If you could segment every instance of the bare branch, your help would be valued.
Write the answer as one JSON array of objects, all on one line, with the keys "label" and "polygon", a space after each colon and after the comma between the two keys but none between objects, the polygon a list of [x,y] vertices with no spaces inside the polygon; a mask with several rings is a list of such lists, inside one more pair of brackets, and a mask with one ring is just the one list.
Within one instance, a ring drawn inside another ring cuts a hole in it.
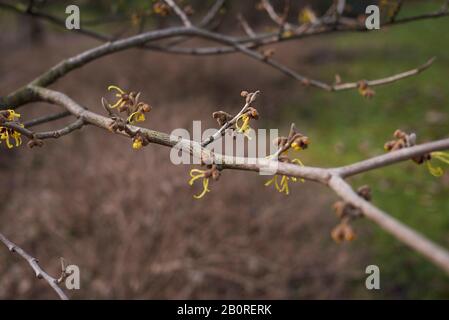
[{"label": "bare branch", "polygon": [[[113,53],[135,47],[156,50],[173,53],[201,55],[206,54],[218,54],[239,51],[272,67],[304,84],[323,89],[330,92],[357,88],[359,82],[353,82],[336,85],[329,84],[304,76],[272,59],[268,59],[263,55],[252,49],[272,43],[339,31],[367,31],[358,25],[346,25],[335,28],[335,25],[300,32],[290,37],[284,37],[276,33],[263,34],[242,38],[236,38],[194,27],[182,27],[157,30],[106,43],[61,62],[30,83],[31,85],[44,86],[50,85],[69,72],[83,66],[92,61]],[[192,37],[197,36],[225,44],[225,47],[199,48],[166,47],[149,43],[147,42],[176,37]],[[0,98],[0,108],[19,106],[33,101],[33,95],[26,86],[4,98]],[[407,72],[381,79],[366,82],[370,86],[382,85],[394,82],[416,74],[428,67],[427,63],[425,66]],[[411,17],[397,20],[388,24],[395,24],[424,19],[441,17],[449,14],[445,9],[434,13]],[[32,14],[39,18],[44,19],[58,25],[65,25],[61,20],[45,14],[37,14],[31,9]],[[111,41],[111,37],[87,30],[81,29],[83,34],[102,40]],[[23,14],[30,14],[30,12],[15,6],[5,4],[0,2],[0,6]],[[177,5],[171,0],[172,5]]]},{"label": "bare branch", "polygon": [[334,174],[329,181],[329,187],[344,200],[347,201],[357,208],[361,209],[365,217],[373,221],[386,231],[393,235],[398,239],[427,258],[442,269],[449,274],[449,255],[448,251],[432,242],[418,233],[387,214],[373,205],[369,202],[365,200],[352,190],[352,188],[340,177]]},{"label": "bare branch", "polygon": [[53,114],[33,119],[24,123],[24,127],[26,128],[30,128],[38,125],[57,120],[67,117],[71,115],[72,114],[67,111],[63,111],[63,112]]},{"label": "bare branch", "polygon": [[256,35],[254,31],[251,27],[247,21],[243,16],[242,14],[238,14],[237,17],[237,18],[239,22],[242,27],[242,28],[249,37],[254,38]]},{"label": "bare branch", "polygon": [[421,155],[435,151],[449,149],[449,139],[440,140],[398,150],[363,161],[335,169],[334,172],[344,178],[387,166]]},{"label": "bare branch", "polygon": [[7,122],[0,124],[4,127],[12,129],[24,135],[31,140],[40,139],[40,140],[49,139],[56,139],[71,133],[76,130],[82,128],[86,124],[81,117],[74,122],[61,129],[56,130],[52,131],[42,132],[34,132],[30,130],[26,127],[23,127],[16,123],[11,122]]},{"label": "bare branch", "polygon": [[[414,76],[429,68],[433,63],[437,59],[434,57],[430,59],[420,67],[410,70],[391,76],[384,78],[373,80],[366,80],[366,84],[371,87],[379,86],[393,83],[398,81],[409,77]],[[358,88],[359,83],[353,82],[351,83],[346,83],[335,85],[333,86],[333,90],[338,91]]]},{"label": "bare branch", "polygon": [[261,3],[270,18],[281,28],[287,30],[292,30],[298,28],[298,26],[294,26],[286,21],[284,17],[279,16],[274,9],[269,0],[261,0]]},{"label": "bare branch", "polygon": [[226,1],[227,0],[216,0],[214,4],[209,10],[198,25],[198,26],[202,28],[205,27],[211,23],[215,18],[220,11],[220,10],[224,5]]},{"label": "bare branch", "polygon": [[33,270],[37,278],[45,280],[50,286],[57,294],[61,300],[68,300],[67,296],[58,285],[58,281],[43,270],[38,264],[38,260],[30,255],[22,249],[9,240],[0,232],[0,241],[7,247],[9,251],[17,253],[21,257],[26,260]]},{"label": "bare branch", "polygon": [[173,10],[176,14],[181,20],[186,27],[191,27],[192,25],[191,21],[189,19],[183,10],[176,4],[175,0],[164,0]]},{"label": "bare branch", "polygon": [[[268,0],[261,1],[265,9],[273,21],[280,26],[280,32],[256,34],[241,16],[240,20],[248,36],[236,37],[203,29],[215,18],[225,1],[218,0],[196,28],[174,0],[164,0],[182,21],[184,26],[156,30],[117,40],[110,36],[83,29],[77,30],[82,34],[108,42],[62,61],[35,79],[27,85],[5,98],[0,98],[0,107],[18,107],[28,102],[44,101],[61,106],[65,111],[60,113],[35,119],[28,122],[23,127],[16,122],[3,122],[2,126],[16,131],[33,140],[40,139],[57,138],[71,133],[87,124],[91,124],[103,129],[110,130],[113,119],[89,111],[62,93],[44,88],[52,84],[70,72],[104,56],[131,48],[142,48],[172,53],[200,55],[239,52],[255,60],[270,66],[307,86],[311,86],[331,92],[359,88],[362,81],[334,84],[330,84],[304,76],[268,56],[256,51],[259,47],[284,41],[335,32],[356,31],[367,31],[356,19],[340,17],[346,1],[334,1],[333,12],[325,15],[314,25],[295,26],[286,22],[289,6],[287,2],[283,16],[278,15]],[[306,179],[326,185],[336,192],[343,200],[360,209],[364,216],[372,220],[382,228],[444,270],[449,274],[449,253],[445,250],[390,216],[359,196],[344,179],[351,176],[397,163],[434,151],[449,149],[449,138],[407,148],[338,168],[318,168],[278,162],[276,157],[251,159],[214,153],[205,147],[222,136],[226,129],[234,125],[242,114],[247,111],[257,95],[258,91],[251,97],[247,98],[246,103],[237,115],[230,117],[212,137],[200,143],[145,128],[124,124],[124,128],[113,132],[132,138],[144,137],[148,142],[181,149],[200,159],[203,163],[220,165],[220,170],[225,169],[244,170],[258,172],[276,162],[276,174]],[[57,284],[57,280],[49,276],[38,266],[37,261],[0,234],[0,239],[11,251],[16,252],[28,261],[38,277],[44,278],[61,297],[67,298]],[[418,68],[380,79],[363,81],[364,85],[371,87],[389,84],[418,74],[432,65],[434,57]],[[168,44],[162,45],[149,42],[167,39],[183,40],[197,37],[219,43],[218,47],[195,47],[185,48]],[[38,133],[31,131],[30,127],[65,117],[70,114],[78,118],[75,122],[59,130]],[[42,13],[35,12],[32,2],[28,8],[10,5],[0,2],[0,6],[21,14],[27,14],[57,25],[64,25],[64,20]],[[449,16],[448,7],[444,7],[437,12],[397,19],[400,8],[391,20],[383,26],[394,25],[414,21]],[[288,36],[283,36],[283,29],[291,29],[293,34]],[[274,155],[279,155],[281,149]]]}]

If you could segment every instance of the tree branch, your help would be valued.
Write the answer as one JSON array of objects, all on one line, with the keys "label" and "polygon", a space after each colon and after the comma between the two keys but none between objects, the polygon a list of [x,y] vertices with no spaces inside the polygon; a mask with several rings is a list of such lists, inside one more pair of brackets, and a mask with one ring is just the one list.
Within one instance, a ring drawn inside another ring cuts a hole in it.
[{"label": "tree branch", "polygon": [[[339,168],[332,168],[328,169],[295,165],[287,163],[277,162],[276,174],[291,176],[321,183],[327,185],[346,201],[362,211],[365,217],[371,220],[402,242],[421,254],[449,274],[449,252],[429,240],[379,209],[359,197],[343,179],[347,177],[390,165],[413,158],[413,157],[435,151],[449,149],[449,138],[396,151],[351,165]],[[270,167],[274,160],[263,158],[254,159],[229,156],[215,153],[203,147],[200,143],[148,129],[129,125],[127,132],[120,131],[119,134],[130,137],[129,132],[134,133],[138,132],[145,135],[149,142],[170,147],[175,147],[187,152],[200,159],[205,163],[218,164],[224,169],[232,169],[259,172],[265,168]],[[39,98],[50,103],[59,105],[86,122],[101,128],[108,130],[112,120],[85,109],[67,96],[59,92],[39,87],[32,87],[32,89]]]},{"label": "tree branch", "polygon": [[192,25],[191,21],[189,19],[183,10],[178,6],[174,0],[164,0],[173,10],[175,13],[181,20],[186,27],[191,27]]},{"label": "tree branch", "polygon": [[[195,27],[190,25],[151,31],[111,42],[111,36],[106,36],[89,31],[82,33],[103,40],[110,41],[95,48],[86,51],[61,62],[31,82],[30,85],[41,86],[45,87],[50,85],[68,73],[89,63],[90,62],[110,54],[131,48],[149,48],[157,50],[187,54],[209,54],[228,53],[238,51],[250,57],[268,65],[302,83],[331,92],[358,88],[358,82],[352,82],[335,85],[312,79],[301,74],[272,59],[266,57],[253,49],[271,43],[276,43],[281,41],[337,31],[360,30],[358,26],[345,26],[338,28],[331,26],[310,31],[305,30],[291,37],[283,37],[278,34],[263,34],[242,38],[237,38]],[[180,36],[201,37],[227,46],[212,48],[193,48],[165,47],[153,44],[149,46],[148,42]],[[27,85],[6,97],[0,99],[0,108],[14,107],[33,101],[34,97]],[[375,86],[387,84],[415,75],[429,67],[432,61],[430,61],[421,67],[382,79],[367,81],[366,85]],[[411,21],[427,18],[433,18],[448,15],[447,11],[441,10],[435,13],[408,18]],[[27,10],[23,10],[18,7],[5,4],[0,2],[0,6],[24,14],[31,14]],[[61,26],[62,21],[40,13],[37,17],[44,19]],[[389,23],[391,24],[404,23],[404,19]],[[169,0],[170,3],[182,11],[173,0]]]},{"label": "tree branch", "polygon": [[435,244],[426,238],[376,207],[358,195],[342,178],[337,175],[333,175],[329,182],[329,187],[344,200],[350,203],[355,207],[360,209],[363,213],[365,217],[371,220],[377,224],[383,229],[393,235],[399,240],[421,254],[443,270],[449,275],[449,255],[447,250]]},{"label": "tree branch", "polygon": [[24,127],[26,128],[30,128],[38,125],[57,120],[67,117],[71,115],[71,113],[67,111],[63,111],[63,112],[53,114],[33,119],[24,123]]},{"label": "tree branch", "polygon": [[42,279],[46,281],[50,286],[57,294],[61,300],[68,300],[67,296],[58,285],[58,280],[54,278],[44,271],[38,264],[38,260],[30,255],[22,249],[9,240],[0,232],[0,241],[4,243],[4,244],[8,249],[10,251],[17,254],[27,261],[35,273],[35,274],[38,279]]}]

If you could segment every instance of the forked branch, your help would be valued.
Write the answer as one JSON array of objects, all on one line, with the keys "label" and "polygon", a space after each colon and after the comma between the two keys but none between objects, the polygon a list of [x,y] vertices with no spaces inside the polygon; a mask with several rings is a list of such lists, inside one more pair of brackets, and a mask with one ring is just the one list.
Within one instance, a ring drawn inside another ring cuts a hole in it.
[{"label": "forked branch", "polygon": [[42,279],[48,283],[51,288],[55,291],[61,300],[68,300],[67,296],[59,286],[58,283],[58,279],[54,278],[44,271],[39,265],[38,260],[30,255],[21,248],[9,240],[0,232],[0,241],[7,247],[10,252],[17,253],[21,257],[26,260],[35,273],[35,274],[38,279]]}]

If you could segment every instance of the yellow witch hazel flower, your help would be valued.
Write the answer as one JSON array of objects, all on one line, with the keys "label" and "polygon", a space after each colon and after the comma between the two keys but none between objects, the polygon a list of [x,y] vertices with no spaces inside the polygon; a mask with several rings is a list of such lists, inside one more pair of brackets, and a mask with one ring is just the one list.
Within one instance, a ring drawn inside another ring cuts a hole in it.
[{"label": "yellow witch hazel flower", "polygon": [[241,133],[245,135],[249,140],[250,138],[251,140],[250,133],[252,129],[250,126],[250,120],[253,119],[257,120],[259,118],[259,114],[257,110],[253,107],[249,107],[246,112],[245,112],[237,118],[235,125],[237,133]]},{"label": "yellow witch hazel flower", "polygon": [[143,144],[143,140],[142,139],[138,137],[139,138],[134,139],[133,142],[132,146],[134,150],[135,149],[138,150],[142,148]]},{"label": "yellow witch hazel flower", "polygon": [[314,23],[318,20],[315,13],[314,12],[310,7],[305,7],[304,9],[300,11],[298,18],[299,22],[303,24]]},{"label": "yellow witch hazel flower", "polygon": [[[0,125],[0,143],[5,140],[6,145],[9,149],[14,147],[19,147],[22,143],[21,133],[16,131],[13,129],[5,127]],[[17,121],[21,116],[20,114],[15,112],[14,110],[10,109],[11,110],[2,111],[0,115],[3,119],[2,120],[6,122],[15,122],[22,127],[24,126]],[[12,144],[10,139],[14,139],[14,144]]]},{"label": "yellow witch hazel flower", "polygon": [[146,120],[145,114],[151,111],[152,107],[148,104],[143,102],[139,102],[140,92],[127,92],[121,88],[115,85],[111,85],[108,87],[108,91],[116,91],[115,97],[119,99],[113,104],[107,104],[110,109],[116,108],[120,112],[125,112],[127,115],[127,123],[133,124],[138,122],[142,122]]},{"label": "yellow witch hazel flower", "polygon": [[[431,161],[435,159],[449,165],[449,153],[445,152],[437,151],[417,156],[412,158],[412,161],[419,165],[426,163],[426,165],[430,174],[436,177],[440,177],[444,174],[444,170],[440,166],[435,167]],[[384,147],[386,151],[394,151],[410,147],[416,145],[416,134],[413,133],[409,134],[403,131],[398,129],[394,133],[393,135],[395,139],[385,143]]]},{"label": "yellow witch hazel flower", "polygon": [[196,180],[201,179],[202,179],[203,190],[200,194],[192,196],[196,199],[200,199],[203,198],[206,194],[206,193],[210,192],[209,185],[209,179],[212,178],[212,179],[217,181],[218,180],[220,175],[220,171],[217,169],[216,165],[211,165],[209,169],[206,170],[194,169],[191,170],[190,173],[191,178],[188,183],[192,187]]},{"label": "yellow witch hazel flower", "polygon": [[136,112],[131,113],[129,117],[127,119],[128,122],[132,124],[138,122],[142,122],[146,120],[144,113],[140,111],[136,111]]},{"label": "yellow witch hazel flower", "polygon": [[132,96],[130,92],[129,94],[119,87],[114,85],[110,85],[109,87],[108,85],[108,91],[113,91],[113,90],[117,92],[115,95],[118,99],[115,104],[111,105],[108,106],[111,108],[120,108],[124,106],[127,102],[131,100]]},{"label": "yellow witch hazel flower", "polygon": [[193,186],[194,182],[199,179],[203,179],[203,191],[199,194],[194,196],[195,199],[199,199],[203,197],[207,192],[210,192],[209,187],[208,189],[209,183],[209,177],[206,177],[206,172],[208,171],[196,169],[192,169],[190,172],[191,179],[188,182],[190,186]]},{"label": "yellow witch hazel flower", "polygon": [[[296,164],[300,166],[305,166],[299,158],[290,159],[288,155],[289,150],[299,151],[304,150],[307,148],[310,142],[308,137],[298,132],[294,124],[292,124],[290,132],[288,137],[281,137],[275,140],[275,144],[280,148],[277,154],[271,156],[271,158],[279,153],[278,160],[281,162],[287,163]],[[297,182],[298,178],[294,177],[290,177],[285,175],[275,175],[274,177],[266,182],[265,185],[266,186],[274,185],[275,189],[279,192],[288,195],[290,194],[289,183],[290,181]],[[301,182],[305,182],[304,179],[299,179]]]},{"label": "yellow witch hazel flower", "polygon": [[139,131],[138,132],[137,131],[133,137],[132,149],[138,150],[145,146],[149,144],[149,141],[146,135],[143,133]]},{"label": "yellow witch hazel flower", "polygon": [[435,167],[431,164],[432,159],[436,159],[440,161],[449,165],[449,153],[447,152],[432,152],[429,158],[426,162],[427,167],[429,171],[432,175],[436,177],[440,177],[444,174],[444,170],[440,167]]},{"label": "yellow witch hazel flower", "polygon": [[[290,191],[289,186],[289,181],[296,182],[298,181],[298,178],[294,177],[290,177],[285,175],[283,175],[279,177],[279,175],[274,175],[274,177],[266,182],[264,186],[269,186],[273,184],[278,192],[283,193],[285,193],[285,195],[289,195]],[[290,161],[290,163],[299,164],[297,165],[304,166],[302,162],[297,158],[294,159]],[[304,183],[304,179],[300,179],[300,181]],[[278,180],[280,177],[280,183]]]},{"label": "yellow witch hazel flower", "polygon": [[237,131],[238,133],[242,133],[247,137],[250,139],[251,139],[249,135],[250,131],[252,130],[249,124],[250,118],[248,115],[244,114],[237,119],[236,124]]}]

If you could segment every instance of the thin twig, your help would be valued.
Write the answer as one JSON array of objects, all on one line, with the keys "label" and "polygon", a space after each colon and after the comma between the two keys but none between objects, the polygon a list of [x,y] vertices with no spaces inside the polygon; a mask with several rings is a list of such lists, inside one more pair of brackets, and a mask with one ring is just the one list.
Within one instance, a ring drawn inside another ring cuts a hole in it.
[{"label": "thin twig", "polygon": [[11,252],[16,253],[24,259],[26,260],[33,270],[37,278],[45,280],[50,286],[57,294],[61,300],[68,300],[67,296],[58,285],[57,279],[54,278],[44,271],[38,264],[38,260],[30,255],[21,248],[16,245],[5,237],[1,232],[0,235],[0,241],[4,243],[4,244]]},{"label": "thin twig", "polygon": [[37,139],[43,140],[48,139],[56,139],[69,134],[78,129],[80,129],[86,124],[82,118],[77,119],[77,120],[61,129],[43,132],[34,132],[30,130],[26,127],[23,127],[16,123],[12,122],[6,122],[1,124],[1,126],[12,129],[24,135],[32,140]]},{"label": "thin twig", "polygon": [[225,130],[229,128],[235,124],[240,117],[248,108],[255,100],[260,92],[261,91],[257,91],[253,93],[250,93],[251,96],[247,99],[245,104],[242,108],[231,120],[227,122],[216,132],[201,144],[203,145],[201,146],[205,147],[214,141],[215,141],[224,134]]},{"label": "thin twig", "polygon": [[67,117],[71,115],[72,114],[66,111],[61,112],[33,119],[29,121],[23,123],[25,128],[29,128],[42,124],[61,119]]},{"label": "thin twig", "polygon": [[254,38],[256,35],[254,31],[251,27],[247,21],[243,16],[242,14],[238,14],[237,17],[237,18],[239,22],[242,27],[242,28],[249,37]]},{"label": "thin twig", "polygon": [[174,0],[164,0],[173,10],[175,13],[181,20],[186,27],[191,27],[192,25],[191,21],[190,20],[182,9],[178,6]]},{"label": "thin twig", "polygon": [[[40,86],[48,86],[73,70],[107,55],[131,48],[150,48],[167,52],[190,54],[215,54],[239,51],[250,57],[268,65],[306,85],[316,87],[331,92],[357,88],[359,82],[353,82],[336,85],[330,84],[304,76],[282,64],[252,49],[258,46],[288,40],[278,34],[261,34],[254,37],[237,38],[195,27],[188,27],[184,26],[151,31],[126,38],[110,42],[84,52],[61,62],[34,80],[29,84]],[[147,42],[182,36],[180,37],[193,37],[197,36],[226,45],[220,48],[197,48],[161,47]],[[0,98],[0,108],[14,107],[34,100],[26,86],[6,97]],[[367,81],[368,86],[384,85],[414,75],[425,69],[427,65],[426,66],[382,79]],[[287,38],[296,38],[338,31],[359,30],[357,26],[348,26],[340,29],[332,27],[304,32]],[[449,12],[437,11],[439,12],[397,20],[389,24],[394,24],[428,18],[434,18],[448,15]],[[28,14],[17,7],[0,2],[0,6],[24,14]],[[111,37],[86,31],[85,34],[109,41]],[[44,14],[41,18],[46,19],[56,24],[61,25],[60,19],[52,19]],[[171,0],[172,5],[177,5]]]},{"label": "thin twig", "polygon": [[291,30],[296,29],[300,26],[293,25],[287,22],[286,21],[285,17],[283,17],[277,14],[269,0],[261,0],[260,4],[261,3],[268,15],[280,28],[286,30]]},{"label": "thin twig", "polygon": [[224,5],[226,1],[227,0],[216,0],[214,4],[209,10],[198,25],[199,27],[203,28],[210,24],[215,18],[220,11],[221,9]]}]

